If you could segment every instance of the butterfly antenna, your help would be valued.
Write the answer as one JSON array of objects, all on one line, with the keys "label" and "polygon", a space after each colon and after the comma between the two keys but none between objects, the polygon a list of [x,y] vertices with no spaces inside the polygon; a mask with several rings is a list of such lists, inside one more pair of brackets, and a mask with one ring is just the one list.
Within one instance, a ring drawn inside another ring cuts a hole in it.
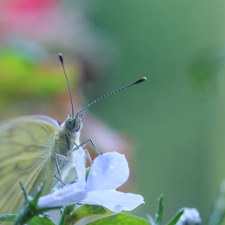
[{"label": "butterfly antenna", "polygon": [[108,93],[93,101],[87,105],[82,109],[80,110],[79,114],[82,114],[83,111],[90,106],[109,96],[114,94],[125,89],[140,83],[147,80],[147,78],[145,77],[143,77],[134,82],[125,86],[120,88]]},{"label": "butterfly antenna", "polygon": [[72,95],[71,87],[67,76],[65,68],[64,63],[63,57],[61,53],[58,54],[58,55],[62,66],[65,77],[67,82],[69,93],[71,105],[72,111],[72,117],[74,117],[74,107]]}]

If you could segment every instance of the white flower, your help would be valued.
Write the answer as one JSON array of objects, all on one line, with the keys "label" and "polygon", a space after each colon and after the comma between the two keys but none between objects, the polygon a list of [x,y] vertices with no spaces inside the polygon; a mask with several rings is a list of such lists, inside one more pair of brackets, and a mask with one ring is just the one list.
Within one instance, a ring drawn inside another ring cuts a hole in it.
[{"label": "white flower", "polygon": [[183,208],[184,211],[178,222],[177,221],[176,225],[198,225],[202,223],[202,222],[199,212],[198,213],[197,209],[193,208]]},{"label": "white flower", "polygon": [[62,206],[67,206],[79,203],[80,204],[101,205],[107,208],[112,211],[117,212],[124,210],[128,211],[132,210],[144,202],[143,197],[139,195],[128,193],[119,192],[114,190],[126,182],[129,176],[129,169],[128,164],[124,156],[116,152],[112,152],[101,154],[97,157],[96,157],[91,166],[87,180],[85,180],[86,171],[85,164],[85,155],[84,150],[80,147],[77,151],[77,156],[75,166],[77,173],[78,179],[76,182],[67,185],[62,188],[57,190],[51,194],[41,197],[38,202],[38,206],[41,208],[47,207]]}]

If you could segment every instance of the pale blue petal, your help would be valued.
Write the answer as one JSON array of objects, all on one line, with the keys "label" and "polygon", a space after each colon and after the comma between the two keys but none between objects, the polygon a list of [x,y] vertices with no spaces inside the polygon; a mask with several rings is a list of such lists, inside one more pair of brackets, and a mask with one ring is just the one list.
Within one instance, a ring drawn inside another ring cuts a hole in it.
[{"label": "pale blue petal", "polygon": [[53,193],[45,196],[40,197],[38,202],[38,206],[41,208],[48,207],[63,206],[67,206],[75,204],[81,202],[84,197],[85,197],[86,193],[84,186],[85,185],[81,182],[77,181],[77,182],[70,184],[67,185],[57,190]]},{"label": "pale blue petal", "polygon": [[77,152],[76,158],[75,161],[75,166],[74,164],[76,171],[79,181],[85,183],[86,170],[85,161],[86,163],[85,157],[85,153],[82,147],[80,147],[76,150]]},{"label": "pale blue petal", "polygon": [[111,190],[115,189],[119,187],[124,183],[126,182],[129,176],[129,168],[125,156],[116,152],[110,152],[108,153],[101,154],[97,157],[96,157],[91,166],[86,185],[86,189],[88,193],[88,191],[101,190]]},{"label": "pale blue petal", "polygon": [[88,192],[86,196],[82,201],[82,203],[86,204],[95,205],[101,205],[105,207],[114,212],[119,212],[123,210],[128,211],[130,211],[134,209],[139,206],[139,205],[144,203],[144,198],[140,195],[129,193],[124,193],[112,190],[105,190],[103,191],[94,191]]}]

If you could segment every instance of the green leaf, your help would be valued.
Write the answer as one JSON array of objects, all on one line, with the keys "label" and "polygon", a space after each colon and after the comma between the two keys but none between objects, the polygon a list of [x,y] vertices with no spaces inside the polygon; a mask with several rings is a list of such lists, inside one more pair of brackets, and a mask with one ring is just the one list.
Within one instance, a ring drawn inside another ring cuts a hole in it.
[{"label": "green leaf", "polygon": [[116,214],[108,216],[98,219],[95,220],[87,224],[90,225],[106,225],[104,224],[111,225],[122,225],[120,224],[127,225],[150,225],[150,222],[142,218],[127,214],[119,213],[121,214]]},{"label": "green leaf", "polygon": [[173,218],[172,216],[172,219],[165,225],[175,225],[178,221],[183,213],[183,210],[179,210]]},{"label": "green leaf", "polygon": [[68,225],[73,224],[86,217],[92,216],[95,215],[102,215],[106,213],[106,211],[102,206],[92,205],[84,205],[80,207],[71,214],[72,213],[68,214],[67,212],[65,219],[65,225]]},{"label": "green leaf", "polygon": [[12,221],[13,222],[16,216],[16,214],[3,214],[1,215],[0,216],[0,221]]},{"label": "green leaf", "polygon": [[155,217],[155,225],[161,225],[162,221],[163,211],[163,195],[160,195],[159,199],[158,197],[158,203],[156,212]]},{"label": "green leaf", "polygon": [[29,225],[35,225],[39,224],[44,225],[55,225],[49,218],[45,217],[42,218],[38,216],[34,216],[29,222],[26,223]]}]

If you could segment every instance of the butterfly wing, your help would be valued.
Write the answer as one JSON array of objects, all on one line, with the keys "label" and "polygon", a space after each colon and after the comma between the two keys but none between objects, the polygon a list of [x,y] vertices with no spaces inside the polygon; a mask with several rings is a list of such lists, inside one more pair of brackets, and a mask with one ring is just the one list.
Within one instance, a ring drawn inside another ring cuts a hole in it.
[{"label": "butterfly wing", "polygon": [[0,213],[12,213],[16,212],[23,202],[23,197],[21,194],[21,189],[19,185],[20,179],[23,183],[27,192],[31,194],[36,191],[37,186],[44,180],[47,182],[44,189],[50,189],[53,178],[55,167],[53,156],[54,137],[55,133],[59,128],[59,126],[57,122],[49,117],[36,115],[38,116],[29,116],[21,117],[7,121],[0,125]]}]

